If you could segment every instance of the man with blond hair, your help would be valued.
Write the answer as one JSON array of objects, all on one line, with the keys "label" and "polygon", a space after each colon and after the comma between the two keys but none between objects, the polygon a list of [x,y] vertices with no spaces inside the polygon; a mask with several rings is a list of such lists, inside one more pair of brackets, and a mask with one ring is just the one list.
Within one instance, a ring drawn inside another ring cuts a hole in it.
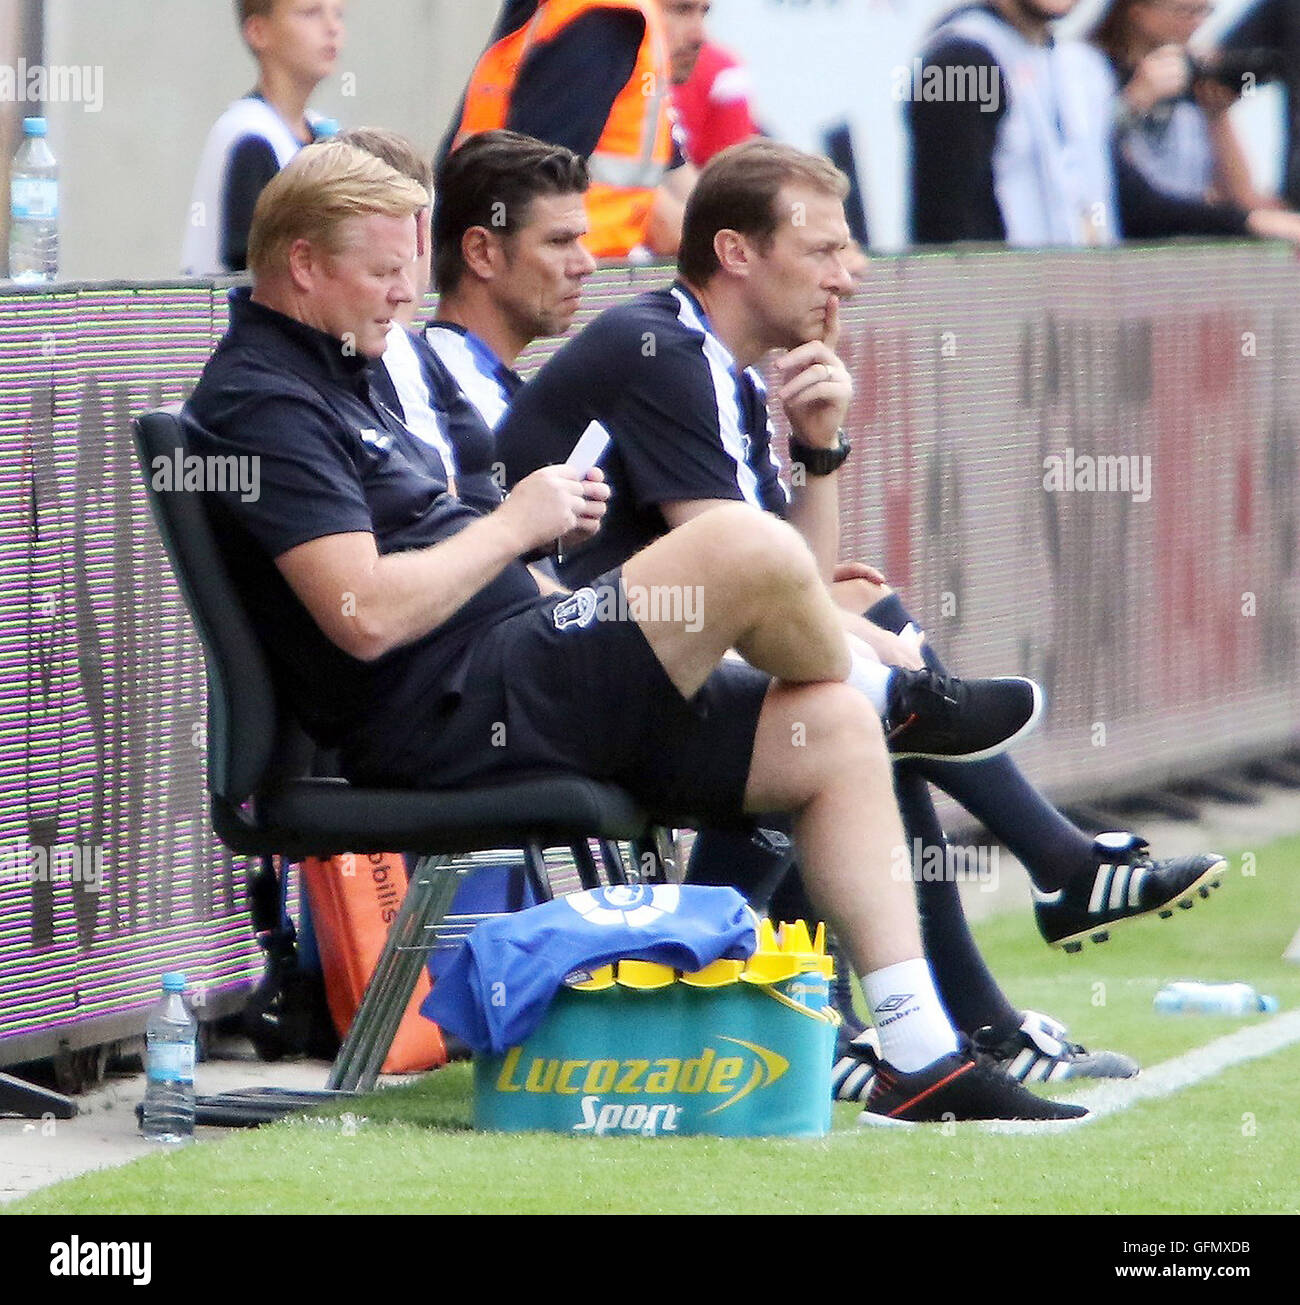
[{"label": "man with blond hair", "polygon": [[[370,371],[397,313],[413,296],[418,214],[429,202],[424,188],[346,144],[305,149],[267,188],[258,203],[250,245],[252,292],[235,294],[229,326],[185,410],[186,435],[195,452],[259,458],[261,497],[251,501],[214,491],[208,504],[223,552],[292,711],[320,745],[340,749],[347,778],[390,785],[452,786],[537,767],[567,770],[622,784],[656,813],[734,822],[745,811],[790,811],[810,891],[842,938],[880,1022],[883,1058],[865,1122],[982,1118],[1071,1119],[1083,1109],[1041,1100],[961,1047],[943,1012],[923,955],[910,885],[890,876],[890,851],[902,839],[879,717],[851,680],[857,661],[804,541],[784,522],[731,504],[701,515],[576,594],[550,591],[520,559],[549,540],[597,529],[609,494],[600,476],[550,466],[525,477],[496,511],[480,514],[449,495],[443,466],[373,394]],[[631,596],[679,592],[689,585],[704,599],[689,619],[660,603],[641,613]]]}]

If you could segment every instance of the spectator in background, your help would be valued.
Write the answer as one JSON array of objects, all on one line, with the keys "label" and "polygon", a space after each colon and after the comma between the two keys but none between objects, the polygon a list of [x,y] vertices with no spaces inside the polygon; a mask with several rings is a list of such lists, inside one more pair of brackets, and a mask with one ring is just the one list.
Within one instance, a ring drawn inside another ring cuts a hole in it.
[{"label": "spectator in background", "polygon": [[759,133],[751,115],[749,77],[746,69],[734,56],[708,40],[704,22],[712,8],[711,0],[660,0],[668,40],[673,99],[686,156],[694,167],[701,168],[716,154]]},{"label": "spectator in background", "polygon": [[1091,41],[1108,56],[1122,86],[1116,148],[1155,188],[1182,198],[1232,202],[1245,212],[1264,204],[1254,187],[1246,160],[1228,112],[1236,97],[1231,88],[1198,68],[1186,44],[1213,8],[1207,0],[1111,0],[1091,34]]},{"label": "spectator in background", "polygon": [[590,253],[602,259],[674,254],[680,241],[682,210],[696,172],[674,149],[669,99],[670,87],[659,0],[505,0],[487,48],[474,69],[439,160],[476,132],[505,128],[570,149],[588,161],[593,183],[587,197]]},{"label": "spectator in background", "polygon": [[182,270],[185,275],[204,276],[243,271],[247,264],[247,243],[254,207],[263,188],[301,147],[314,141],[319,118],[306,109],[310,96],[335,66],[344,38],[342,0],[235,0],[243,39],[259,64],[259,77],[255,89],[232,104],[213,126],[201,155],[182,252]]},{"label": "spectator in background", "polygon": [[1232,76],[1239,89],[1274,80],[1280,81],[1285,89],[1287,126],[1284,154],[1282,197],[1291,208],[1300,209],[1300,0],[1257,0],[1221,38],[1213,61],[1222,77]]},{"label": "spectator in background", "polygon": [[922,53],[919,75],[905,89],[912,142],[911,207],[913,237],[919,244],[975,240],[1031,247],[1112,244],[1122,238],[1159,238],[1183,234],[1272,236],[1300,241],[1300,221],[1295,214],[1180,198],[1156,189],[1113,145],[1113,126],[1119,107],[1114,75],[1101,52],[1079,41],[1054,39],[1050,24],[1072,11],[1077,0],[995,0],[959,9],[940,22]]}]

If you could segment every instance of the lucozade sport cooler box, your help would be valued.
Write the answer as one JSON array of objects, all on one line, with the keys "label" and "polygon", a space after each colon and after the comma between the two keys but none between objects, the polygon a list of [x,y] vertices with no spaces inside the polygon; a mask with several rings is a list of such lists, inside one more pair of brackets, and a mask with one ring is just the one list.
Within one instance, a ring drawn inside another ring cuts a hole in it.
[{"label": "lucozade sport cooler box", "polygon": [[556,997],[535,1034],[503,1055],[475,1058],[475,1126],[481,1129],[508,1131],[542,1130],[592,1135],[680,1136],[685,1135],[820,1137],[829,1132],[831,1117],[830,1075],[838,1016],[827,1002],[831,962],[825,954],[820,930],[814,946],[804,925],[783,926],[779,941],[765,921],[758,950],[748,962],[721,960],[694,974],[681,975],[664,965],[625,960],[590,973],[578,971]]}]

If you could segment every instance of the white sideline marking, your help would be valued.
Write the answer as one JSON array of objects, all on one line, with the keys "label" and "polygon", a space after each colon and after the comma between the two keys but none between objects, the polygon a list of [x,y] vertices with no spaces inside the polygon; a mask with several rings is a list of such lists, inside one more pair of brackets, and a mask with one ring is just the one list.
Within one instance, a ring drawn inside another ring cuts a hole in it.
[{"label": "white sideline marking", "polygon": [[1091,1114],[1083,1119],[1044,1124],[1031,1121],[990,1121],[979,1124],[980,1131],[1017,1134],[1049,1133],[1083,1125],[1129,1108],[1141,1102],[1167,1096],[1215,1076],[1234,1065],[1266,1056],[1300,1041],[1300,1009],[1273,1016],[1152,1067],[1132,1079],[1106,1081],[1067,1097],[1069,1102],[1087,1107]]},{"label": "white sideline marking", "polygon": [[[1080,1127],[1148,1100],[1168,1096],[1213,1077],[1232,1066],[1260,1058],[1300,1042],[1300,1009],[1271,1016],[1141,1072],[1135,1079],[1106,1081],[1061,1099],[1085,1106],[1091,1114],[1079,1119],[1052,1121],[1009,1120],[965,1121],[951,1125],[956,1128],[998,1134],[1047,1135]],[[830,1133],[823,1142],[862,1135],[862,1131]],[[935,1124],[907,1124],[912,1129],[932,1129]],[[882,1121],[898,1126],[901,1121]]]},{"label": "white sideline marking", "polygon": [[1068,1098],[1071,1102],[1087,1106],[1093,1119],[1116,1113],[1140,1102],[1172,1094],[1212,1077],[1237,1064],[1265,1056],[1300,1041],[1300,1009],[1276,1015],[1217,1039],[1203,1046],[1143,1071],[1134,1079],[1101,1082]]}]

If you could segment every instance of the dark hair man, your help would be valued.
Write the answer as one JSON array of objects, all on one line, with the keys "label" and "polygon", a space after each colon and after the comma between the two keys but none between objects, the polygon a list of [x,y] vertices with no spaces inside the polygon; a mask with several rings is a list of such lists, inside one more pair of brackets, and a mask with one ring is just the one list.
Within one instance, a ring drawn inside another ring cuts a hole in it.
[{"label": "dark hair man", "polygon": [[583,279],[596,267],[583,242],[589,226],[583,200],[590,184],[587,164],[570,150],[509,131],[492,131],[473,136],[441,162],[436,178],[433,229],[438,308],[425,337],[491,426],[495,426],[522,380],[514,369],[519,354],[535,339],[565,333],[578,310]]},{"label": "dark hair man", "polygon": [[[850,283],[842,258],[850,240],[842,203],[847,183],[828,161],[761,139],[726,150],[705,168],[688,205],[676,284],[607,311],[556,354],[515,398],[498,431],[498,449],[511,479],[561,459],[590,420],[600,421],[613,439],[603,465],[614,493],[600,532],[566,559],[561,575],[575,585],[719,506],[737,502],[789,520],[808,541],[848,630],[871,644],[887,664],[928,666],[938,678],[945,674],[935,650],[905,637],[918,628],[898,598],[870,568],[837,565],[839,538],[836,472],[851,452],[841,429],[851,393],[847,373],[833,352],[839,299]],[[968,765],[916,761],[895,770],[910,839],[941,848],[944,840],[926,784],[937,782],[973,812],[1026,863],[1035,884],[1038,925],[1048,943],[1070,947],[1138,915],[1165,908],[1220,879],[1225,863],[1216,855],[1152,862],[1141,839],[1125,832],[1091,839],[1057,813],[1004,755]],[[1106,1052],[1091,1055],[1065,1041],[1057,1022],[1017,1011],[997,987],[969,936],[955,882],[922,883],[926,942],[949,1012],[970,1034],[987,1025],[986,1044],[1026,1074],[1131,1074],[1133,1062]],[[775,348],[780,401],[792,426],[790,489],[782,483],[771,440],[766,391],[755,365]]]}]

